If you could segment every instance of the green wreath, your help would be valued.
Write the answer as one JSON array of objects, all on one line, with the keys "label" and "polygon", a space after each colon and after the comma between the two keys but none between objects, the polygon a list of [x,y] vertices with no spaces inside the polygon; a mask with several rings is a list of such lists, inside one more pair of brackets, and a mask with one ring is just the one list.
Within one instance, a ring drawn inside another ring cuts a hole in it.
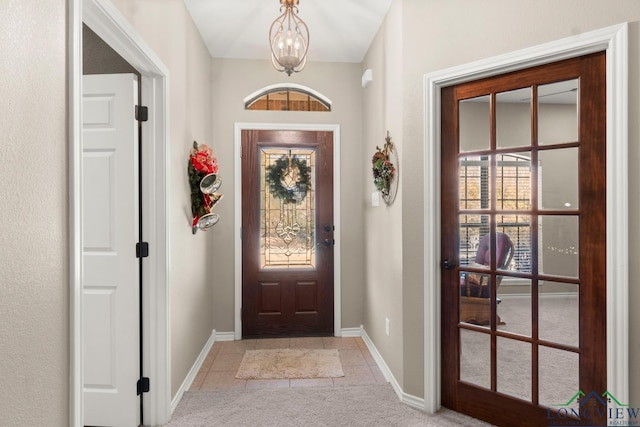
[{"label": "green wreath", "polygon": [[296,202],[299,203],[306,197],[308,191],[311,187],[311,167],[307,165],[307,161],[297,157],[284,155],[267,167],[267,181],[271,193],[274,197],[290,203]]}]

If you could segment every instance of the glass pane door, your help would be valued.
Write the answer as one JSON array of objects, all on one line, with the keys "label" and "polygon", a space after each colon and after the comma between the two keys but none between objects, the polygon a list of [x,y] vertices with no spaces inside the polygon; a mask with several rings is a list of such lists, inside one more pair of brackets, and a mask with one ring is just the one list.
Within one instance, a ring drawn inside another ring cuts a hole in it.
[{"label": "glass pane door", "polygon": [[[574,79],[551,85],[565,94],[560,98],[544,84],[459,101],[460,147],[466,147],[458,153],[458,181],[460,186],[458,206],[459,229],[460,293],[460,380],[537,404],[540,400],[540,390],[534,386],[533,378],[554,378],[554,392],[543,392],[545,400],[553,396],[570,396],[575,387],[575,376],[566,376],[561,373],[578,371],[579,349],[576,339],[579,335],[576,313],[580,284],[578,270],[579,226],[577,166],[579,143],[574,132],[577,108],[578,82]],[[495,131],[488,147],[477,143],[476,134],[485,134],[487,128]],[[547,145],[539,145],[535,134],[544,134]],[[540,353],[555,354],[555,358],[539,357]],[[531,112],[534,107],[538,113],[535,117]],[[545,117],[540,123],[536,117]]]},{"label": "glass pane door", "polygon": [[[443,404],[499,424],[510,424],[518,416],[525,425],[554,425],[549,417],[561,413],[579,424],[600,425],[607,420],[583,411],[583,405],[598,405],[599,401],[578,403],[574,397],[593,392],[601,396],[606,390],[605,300],[606,278],[603,258],[606,248],[603,208],[605,204],[604,109],[593,108],[604,98],[604,75],[584,75],[584,70],[598,69],[604,74],[604,55],[585,57],[442,90],[442,252],[444,257],[442,290],[443,330]],[[500,410],[514,413],[501,420]]]},{"label": "glass pane door", "polygon": [[261,147],[260,152],[261,156],[260,185],[261,191],[260,234],[262,242],[260,246],[261,268],[316,268],[315,251],[315,158],[315,149],[267,148]]}]

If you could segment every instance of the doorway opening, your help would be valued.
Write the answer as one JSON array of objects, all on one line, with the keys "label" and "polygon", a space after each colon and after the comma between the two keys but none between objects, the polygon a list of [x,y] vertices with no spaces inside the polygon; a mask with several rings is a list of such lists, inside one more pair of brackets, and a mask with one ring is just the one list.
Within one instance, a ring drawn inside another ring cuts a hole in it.
[{"label": "doorway opening", "polygon": [[152,381],[150,392],[143,395],[145,424],[159,425],[168,422],[170,414],[170,383],[168,301],[168,238],[167,223],[168,202],[167,198],[168,120],[168,70],[161,61],[132,29],[120,12],[109,2],[101,0],[69,0],[69,113],[70,121],[69,126],[70,256],[70,306],[71,310],[70,333],[70,369],[71,375],[70,398],[70,425],[81,426],[84,422],[83,371],[84,365],[83,313],[85,309],[82,288],[83,269],[82,254],[84,237],[82,220],[83,216],[82,105],[82,27],[86,24],[119,55],[140,73],[142,103],[149,107],[149,117],[145,125],[141,145],[145,154],[141,169],[141,185],[147,189],[142,198],[142,209],[150,214],[141,229],[146,239],[153,242],[147,264],[143,271],[145,319],[143,323],[144,347],[149,350],[142,361],[145,371]]},{"label": "doorway opening", "polygon": [[616,330],[628,330],[628,311],[626,303],[628,292],[628,213],[626,207],[628,180],[626,159],[628,142],[627,129],[627,50],[628,24],[621,24],[500,56],[433,73],[425,76],[425,171],[425,250],[425,409],[430,412],[436,412],[441,404],[441,360],[440,356],[441,300],[440,286],[441,280],[441,178],[440,145],[441,137],[440,120],[441,102],[440,93],[444,87],[602,51],[606,51],[606,100],[607,108],[606,131],[606,229],[607,239],[606,262],[606,281],[608,285],[606,293],[607,319],[606,324],[607,346],[607,390],[623,402],[628,401],[628,338],[626,334],[618,334]]},{"label": "doorway opening", "polygon": [[322,335],[333,334],[333,275],[334,219],[333,200],[333,136],[331,132],[304,131],[254,131],[242,131],[242,196],[245,208],[242,213],[243,271],[243,300],[242,304],[243,337]]},{"label": "doorway opening", "polygon": [[[143,155],[140,144],[143,134],[141,117],[137,112],[141,105],[140,73],[112,49],[87,26],[83,24],[83,156],[84,172],[83,176],[84,270],[84,301],[85,307],[83,324],[85,341],[84,355],[85,395],[84,419],[86,424],[131,423],[135,420],[144,425],[143,388],[133,390],[129,384],[144,382],[143,278],[144,257],[138,258],[138,262],[125,255],[127,247],[141,244],[144,215],[142,203],[141,169]],[[138,393],[138,405],[133,402],[133,394]],[[113,373],[109,378],[99,373],[109,371]],[[133,286],[137,275],[139,286]],[[118,351],[111,351],[114,344]]]},{"label": "doorway opening", "polygon": [[[333,162],[333,182],[332,187],[333,193],[331,202],[333,206],[332,224],[319,224],[323,230],[325,226],[330,225],[330,231],[321,231],[321,233],[331,233],[331,245],[333,256],[333,263],[331,267],[333,276],[333,295],[330,297],[332,324],[324,334],[332,332],[335,336],[341,336],[341,313],[340,246],[340,131],[339,125],[268,124],[260,123],[235,123],[235,180],[236,188],[243,188],[242,145],[242,137],[243,131],[261,130],[274,132],[281,131],[330,133],[331,137]],[[242,339],[243,323],[242,309],[243,293],[243,255],[242,251],[243,243],[241,234],[243,209],[250,209],[252,205],[242,197],[236,197],[235,206],[235,264],[235,327],[234,336],[236,340]],[[307,292],[310,298],[313,292]],[[325,236],[319,242],[324,242]],[[311,310],[306,310],[312,315]],[[307,332],[302,330],[301,334]]]}]

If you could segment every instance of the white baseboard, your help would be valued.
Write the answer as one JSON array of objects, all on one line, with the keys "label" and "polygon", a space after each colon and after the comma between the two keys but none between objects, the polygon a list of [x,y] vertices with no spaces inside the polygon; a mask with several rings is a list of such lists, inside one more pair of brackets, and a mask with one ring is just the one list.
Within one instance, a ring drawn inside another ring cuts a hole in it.
[{"label": "white baseboard", "polygon": [[390,382],[400,401],[413,408],[423,411],[425,410],[425,403],[424,398],[420,398],[404,392],[381,355],[366,332],[362,326],[360,329],[361,336],[368,348],[371,354],[384,376],[386,380]]},{"label": "white baseboard", "polygon": [[215,341],[217,342],[230,341],[234,341],[235,339],[235,333],[233,332],[215,332],[214,330],[215,334]]},{"label": "white baseboard", "polygon": [[177,392],[171,403],[171,415],[174,412],[185,392],[190,388],[215,341],[221,341],[216,337],[218,335],[214,329],[195,362]]},{"label": "white baseboard", "polygon": [[402,391],[402,396],[400,400],[407,405],[413,408],[421,411],[425,411],[425,399],[403,392]]},{"label": "white baseboard", "polygon": [[341,331],[341,337],[361,337],[362,335],[362,326],[358,327],[352,328],[342,328]]}]

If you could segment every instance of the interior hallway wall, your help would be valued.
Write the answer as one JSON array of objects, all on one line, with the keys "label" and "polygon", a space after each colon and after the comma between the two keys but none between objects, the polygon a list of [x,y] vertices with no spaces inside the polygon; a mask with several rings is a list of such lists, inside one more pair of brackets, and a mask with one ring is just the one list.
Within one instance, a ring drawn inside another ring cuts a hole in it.
[{"label": "interior hallway wall", "polygon": [[[425,2],[421,0],[395,0],[403,3],[403,23],[402,28],[405,52],[403,59],[404,95],[403,99],[404,139],[412,142],[404,145],[403,162],[403,249],[404,258],[403,279],[406,301],[423,301],[423,255],[424,192],[423,129],[424,124],[423,79],[424,74],[533,46],[624,22],[629,22],[629,178],[630,188],[640,180],[640,171],[632,166],[640,162],[640,124],[634,118],[640,114],[640,34],[639,30],[640,10],[635,0],[618,0],[614,2],[604,2],[597,0],[524,0],[516,2],[508,0],[487,0],[480,2],[465,0],[440,0]],[[640,226],[632,219],[640,216],[640,197],[632,190],[629,194],[629,255],[630,350],[630,397],[632,406],[640,406],[640,335],[633,332],[640,328],[640,311],[632,309],[640,302],[640,264],[633,261],[640,257]],[[409,344],[414,347],[411,352],[419,356],[423,346],[423,326],[420,322],[404,329],[405,352],[409,352]],[[404,372],[419,372],[424,361],[417,358],[411,361],[405,360]],[[414,314],[415,318],[422,317],[422,304],[405,304],[404,309]]]},{"label": "interior hallway wall", "polygon": [[[402,3],[394,2],[387,14],[362,63],[361,73],[370,68],[373,74],[373,81],[363,92],[362,102],[363,120],[363,144],[361,156],[364,160],[363,176],[364,233],[366,265],[363,271],[365,277],[364,306],[364,328],[401,386],[407,391],[406,382],[411,382],[403,372],[405,353],[403,337],[406,329],[413,328],[411,313],[404,311],[403,257],[412,255],[403,250],[402,240],[403,226],[404,174],[405,148],[408,143],[404,137],[403,121],[402,40]],[[372,207],[372,192],[376,191],[373,181],[371,160],[378,147],[383,147],[388,130],[399,157],[396,171],[399,184],[395,202],[387,207],[381,198],[379,207]],[[409,376],[422,377],[422,367]],[[386,334],[386,319],[389,319],[389,335]]]},{"label": "interior hallway wall", "polygon": [[[339,124],[341,137],[341,211],[334,214],[341,219],[342,268],[340,274],[342,282],[342,327],[358,327],[362,324],[363,260],[362,191],[362,178],[358,172],[363,169],[360,100],[360,64],[309,62],[301,73],[295,73],[290,76],[276,71],[269,60],[212,59],[213,134],[212,143],[219,159],[224,197],[216,206],[216,210],[221,216],[221,220],[210,232],[214,234],[214,254],[211,260],[215,272],[213,308],[216,331],[234,332],[234,211],[235,197],[240,197],[240,189],[234,187],[234,122],[266,123]],[[303,85],[319,92],[333,101],[332,112],[244,111],[243,98],[266,86],[280,83],[294,83]]]},{"label": "interior hallway wall", "polygon": [[214,326],[211,305],[214,284],[218,279],[217,272],[212,268],[213,246],[216,236],[211,232],[200,232],[192,236],[191,223],[190,191],[187,173],[189,153],[194,141],[211,146],[211,101],[210,56],[182,0],[112,0],[141,36],[169,69],[170,132],[169,139],[169,186],[170,284],[171,356],[171,395],[175,395],[209,337]]},{"label": "interior hallway wall", "polygon": [[69,354],[69,294],[67,145],[66,26],[66,2],[62,0],[34,1],[4,1],[0,2],[0,50],[2,57],[0,64],[0,127],[2,131],[2,161],[0,167],[0,303],[0,404],[1,424],[10,426],[41,425],[68,426]]}]

